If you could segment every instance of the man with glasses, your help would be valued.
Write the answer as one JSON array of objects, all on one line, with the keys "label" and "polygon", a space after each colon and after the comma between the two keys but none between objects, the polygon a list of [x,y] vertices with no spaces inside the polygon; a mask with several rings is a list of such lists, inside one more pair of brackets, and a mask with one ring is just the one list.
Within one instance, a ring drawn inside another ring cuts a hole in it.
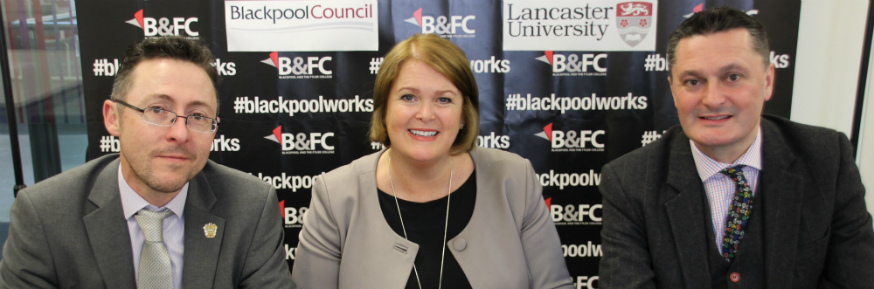
[{"label": "man with glasses", "polygon": [[254,177],[209,161],[209,152],[218,124],[217,70],[211,65],[214,59],[208,47],[176,36],[147,39],[129,48],[114,82],[110,100],[105,101],[103,111],[105,126],[121,143],[120,153],[99,158],[21,191],[12,206],[10,230],[0,263],[0,288],[292,288],[283,245],[284,232],[276,194],[273,187]]}]

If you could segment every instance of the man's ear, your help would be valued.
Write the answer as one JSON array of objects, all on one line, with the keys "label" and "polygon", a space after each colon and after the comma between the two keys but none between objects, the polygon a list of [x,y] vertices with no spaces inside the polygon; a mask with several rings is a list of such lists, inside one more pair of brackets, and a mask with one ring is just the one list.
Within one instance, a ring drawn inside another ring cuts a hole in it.
[{"label": "man's ear", "polygon": [[766,72],[764,87],[765,92],[764,99],[766,101],[770,100],[772,96],[775,78],[775,67],[773,63],[770,63],[768,68]]},{"label": "man's ear", "polygon": [[120,117],[116,108],[116,104],[110,100],[105,100],[102,112],[103,112],[104,122],[106,128],[109,133],[114,136],[120,136],[120,131],[119,127]]}]

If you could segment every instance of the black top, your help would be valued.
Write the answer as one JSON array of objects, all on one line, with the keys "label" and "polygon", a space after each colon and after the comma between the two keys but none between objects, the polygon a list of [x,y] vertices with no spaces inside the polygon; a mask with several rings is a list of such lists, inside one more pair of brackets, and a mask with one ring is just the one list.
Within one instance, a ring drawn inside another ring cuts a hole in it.
[{"label": "black top", "polygon": [[[419,249],[414,262],[422,282],[422,288],[437,288],[443,249],[444,228],[446,215],[447,197],[423,203],[413,202],[397,199],[406,229],[408,240],[419,245]],[[458,235],[468,223],[472,216],[476,199],[476,178],[474,172],[462,186],[451,194],[451,202],[449,210],[449,224],[445,234],[447,241]],[[443,263],[443,288],[472,288],[464,273],[447,247]],[[395,199],[392,194],[378,190],[381,210],[387,222],[395,232],[403,238],[404,234],[398,214],[398,208],[395,203]],[[409,278],[405,289],[420,289],[415,274],[411,269]]]}]

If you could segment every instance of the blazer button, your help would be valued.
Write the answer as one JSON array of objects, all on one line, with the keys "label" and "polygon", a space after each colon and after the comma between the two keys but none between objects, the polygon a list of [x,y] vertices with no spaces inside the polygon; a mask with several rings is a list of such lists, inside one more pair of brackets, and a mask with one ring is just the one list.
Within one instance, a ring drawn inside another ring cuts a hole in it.
[{"label": "blazer button", "polygon": [[454,241],[452,245],[455,250],[458,251],[462,251],[466,249],[466,241],[463,239],[458,239]]},{"label": "blazer button", "polygon": [[730,280],[735,283],[739,282],[740,280],[740,274],[736,272],[732,272],[730,275]]}]

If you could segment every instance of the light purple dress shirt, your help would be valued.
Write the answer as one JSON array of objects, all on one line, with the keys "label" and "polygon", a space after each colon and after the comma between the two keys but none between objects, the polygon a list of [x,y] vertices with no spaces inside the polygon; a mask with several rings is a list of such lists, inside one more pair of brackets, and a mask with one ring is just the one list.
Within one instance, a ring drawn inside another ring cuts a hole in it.
[{"label": "light purple dress shirt", "polygon": [[159,208],[150,204],[134,191],[123,178],[121,169],[119,166],[118,177],[119,188],[125,219],[126,217],[133,255],[134,269],[135,278],[138,278],[139,262],[145,238],[138,224],[133,216],[140,210],[144,208],[155,211],[158,211],[164,208],[167,208],[174,213],[163,220],[163,242],[169,254],[170,258],[174,289],[182,289],[182,275],[184,248],[184,207],[188,191],[188,183],[186,183],[176,197],[163,207]]},{"label": "light purple dress shirt", "polygon": [[761,151],[762,137],[760,127],[756,138],[747,151],[731,164],[722,163],[709,157],[699,150],[690,139],[692,153],[699,176],[703,182],[711,213],[712,228],[717,246],[721,252],[722,248],[724,232],[728,210],[736,191],[734,182],[726,175],[719,172],[725,168],[740,165],[744,165],[742,172],[749,183],[755,197],[760,171],[762,167]]}]

